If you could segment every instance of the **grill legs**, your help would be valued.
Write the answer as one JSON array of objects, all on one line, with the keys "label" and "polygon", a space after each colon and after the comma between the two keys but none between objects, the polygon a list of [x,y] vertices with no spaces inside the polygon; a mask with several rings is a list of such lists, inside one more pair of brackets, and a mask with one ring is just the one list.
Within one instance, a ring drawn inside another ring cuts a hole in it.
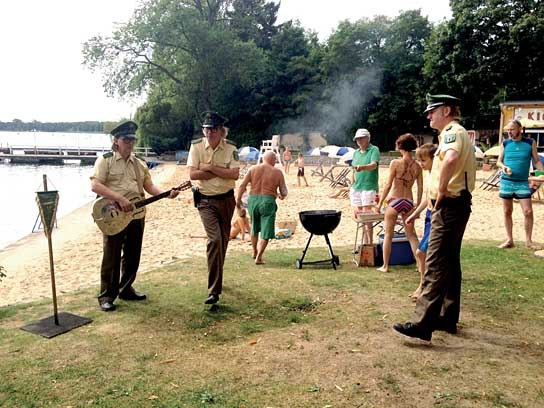
[{"label": "grill legs", "polygon": [[305,257],[310,243],[314,234],[311,234],[307,242],[306,246],[300,259],[297,259],[295,265],[297,269],[302,269],[302,265],[315,264],[323,264],[330,263],[335,270],[337,265],[340,265],[339,258],[338,256],[334,254],[330,241],[328,237],[328,234],[324,234],[324,237],[327,244],[330,257],[329,259],[316,261],[304,262],[303,261]]}]

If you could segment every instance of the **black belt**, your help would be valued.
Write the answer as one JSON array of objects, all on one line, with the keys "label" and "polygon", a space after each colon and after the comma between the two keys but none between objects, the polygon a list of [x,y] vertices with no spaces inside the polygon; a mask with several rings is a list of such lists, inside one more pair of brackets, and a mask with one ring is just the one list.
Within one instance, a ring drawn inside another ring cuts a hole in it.
[{"label": "black belt", "polygon": [[201,199],[205,199],[222,200],[230,197],[234,197],[234,190],[231,189],[225,193],[217,195],[207,195],[201,194]]}]

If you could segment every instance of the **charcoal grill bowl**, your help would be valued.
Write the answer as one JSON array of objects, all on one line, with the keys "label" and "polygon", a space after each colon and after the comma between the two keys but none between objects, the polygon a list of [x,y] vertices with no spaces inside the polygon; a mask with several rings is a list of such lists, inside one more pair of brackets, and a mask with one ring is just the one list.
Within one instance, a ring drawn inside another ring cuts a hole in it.
[{"label": "charcoal grill bowl", "polygon": [[338,225],[341,219],[341,211],[331,210],[310,210],[299,212],[299,218],[304,228],[312,234],[319,235],[325,235],[333,232]]}]

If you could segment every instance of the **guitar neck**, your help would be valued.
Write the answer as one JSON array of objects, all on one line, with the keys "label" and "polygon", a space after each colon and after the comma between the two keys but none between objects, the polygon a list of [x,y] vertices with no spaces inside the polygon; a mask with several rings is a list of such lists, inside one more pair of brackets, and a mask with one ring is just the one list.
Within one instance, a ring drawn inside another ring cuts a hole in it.
[{"label": "guitar neck", "polygon": [[141,200],[135,203],[134,206],[137,209],[161,199],[166,197],[169,196],[172,190],[169,190],[155,196],[150,197],[146,199]]}]

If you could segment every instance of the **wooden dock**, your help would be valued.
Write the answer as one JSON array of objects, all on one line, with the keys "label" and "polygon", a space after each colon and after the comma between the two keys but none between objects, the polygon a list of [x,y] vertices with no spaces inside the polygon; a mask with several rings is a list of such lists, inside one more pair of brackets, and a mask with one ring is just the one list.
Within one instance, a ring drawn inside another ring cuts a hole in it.
[{"label": "wooden dock", "polygon": [[[96,148],[62,147],[53,148],[49,147],[25,146],[12,146],[0,149],[0,162],[15,164],[33,164],[44,165],[48,164],[57,165],[71,164],[88,165],[93,165],[98,156],[99,156],[111,150],[109,148],[97,147]],[[150,147],[136,147],[135,152],[144,156],[146,160],[152,160],[157,157],[155,153]]]}]

